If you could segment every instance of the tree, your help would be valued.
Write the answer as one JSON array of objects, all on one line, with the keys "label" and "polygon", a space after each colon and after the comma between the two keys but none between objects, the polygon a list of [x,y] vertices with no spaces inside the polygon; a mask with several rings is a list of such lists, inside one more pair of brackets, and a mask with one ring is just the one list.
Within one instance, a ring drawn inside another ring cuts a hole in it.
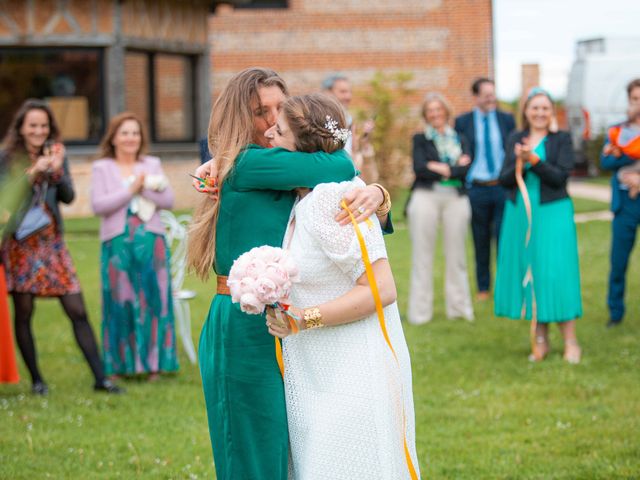
[{"label": "tree", "polygon": [[410,172],[409,152],[410,148],[410,135],[415,123],[411,117],[408,100],[416,91],[408,86],[413,77],[413,73],[405,72],[400,72],[393,74],[387,74],[378,71],[367,84],[367,89],[361,93],[368,108],[358,111],[358,117],[360,121],[372,117],[375,121],[375,127],[372,133],[372,141],[376,154],[376,161],[380,175],[380,179],[390,190],[400,186],[406,186],[407,168]]}]

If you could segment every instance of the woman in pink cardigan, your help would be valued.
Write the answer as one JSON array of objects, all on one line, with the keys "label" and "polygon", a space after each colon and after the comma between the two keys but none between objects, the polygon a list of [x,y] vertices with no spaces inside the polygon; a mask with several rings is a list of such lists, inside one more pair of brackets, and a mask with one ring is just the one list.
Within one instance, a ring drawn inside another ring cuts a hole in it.
[{"label": "woman in pink cardigan", "polygon": [[113,117],[100,145],[100,160],[95,161],[93,167],[91,197],[93,212],[102,217],[100,236],[102,244],[101,257],[102,301],[103,314],[102,331],[105,372],[112,376],[149,373],[149,381],[155,380],[161,372],[177,371],[178,367],[170,274],[170,253],[164,237],[164,231],[158,211],[173,208],[174,197],[158,158],[143,155],[146,145],[144,132],[140,121],[134,114],[126,112]]}]

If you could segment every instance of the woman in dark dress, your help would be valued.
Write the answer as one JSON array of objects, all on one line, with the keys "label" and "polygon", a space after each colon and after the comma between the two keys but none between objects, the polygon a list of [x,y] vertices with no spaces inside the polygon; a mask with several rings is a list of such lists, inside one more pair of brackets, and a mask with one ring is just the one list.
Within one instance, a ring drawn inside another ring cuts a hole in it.
[{"label": "woman in dark dress", "polygon": [[[18,346],[32,379],[32,390],[34,394],[47,395],[48,388],[38,367],[36,349],[31,327],[31,321],[35,297],[58,297],[65,312],[72,322],[75,338],[91,369],[95,379],[94,390],[120,394],[120,389],[105,378],[94,334],[88,319],[80,286],[72,260],[63,239],[63,224],[58,202],[70,203],[75,195],[63,146],[60,142],[60,133],[50,108],[42,101],[30,99],[25,101],[14,117],[3,143],[0,164],[4,170],[24,165],[31,187],[30,194],[10,223],[2,248],[2,260],[6,270],[7,288],[13,299],[15,333]],[[36,203],[40,204],[49,221],[42,224],[41,228],[18,240],[13,232],[22,227],[27,211]]]}]

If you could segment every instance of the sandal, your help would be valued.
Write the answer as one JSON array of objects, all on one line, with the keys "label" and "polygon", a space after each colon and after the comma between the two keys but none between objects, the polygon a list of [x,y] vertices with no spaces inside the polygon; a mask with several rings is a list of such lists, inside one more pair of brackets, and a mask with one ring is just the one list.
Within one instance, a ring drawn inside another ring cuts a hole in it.
[{"label": "sandal", "polygon": [[565,341],[565,348],[564,352],[563,359],[570,364],[579,364],[581,360],[581,350],[577,341],[578,340],[572,339],[574,340],[569,340]]},{"label": "sandal", "polygon": [[530,362],[539,362],[545,359],[548,354],[550,349],[547,337],[538,334],[535,338],[535,343],[534,343],[532,352],[528,358]]}]

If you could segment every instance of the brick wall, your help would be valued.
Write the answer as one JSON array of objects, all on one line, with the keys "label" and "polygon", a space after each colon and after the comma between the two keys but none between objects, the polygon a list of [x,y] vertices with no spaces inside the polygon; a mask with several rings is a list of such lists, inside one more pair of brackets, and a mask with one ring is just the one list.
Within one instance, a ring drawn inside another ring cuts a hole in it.
[{"label": "brick wall", "polygon": [[182,140],[189,136],[191,131],[191,122],[193,107],[190,100],[187,96],[191,90],[189,73],[190,67],[188,58],[181,56],[158,54],[155,58],[155,64],[156,76],[155,80],[156,118],[156,130],[157,138],[164,141],[177,140]]},{"label": "brick wall", "polygon": [[416,106],[427,91],[440,91],[448,97],[457,113],[471,107],[470,84],[476,76],[493,76],[492,6],[490,0],[398,0],[394,2],[383,0],[349,0],[322,2],[315,0],[290,0],[288,9],[235,9],[221,5],[210,18],[209,27],[211,47],[213,92],[214,96],[235,72],[250,66],[268,66],[279,72],[289,84],[292,93],[305,93],[318,90],[323,77],[338,70],[351,78],[356,94],[377,71],[392,72],[404,71],[413,73],[414,78],[410,86],[417,90],[411,101]]}]

